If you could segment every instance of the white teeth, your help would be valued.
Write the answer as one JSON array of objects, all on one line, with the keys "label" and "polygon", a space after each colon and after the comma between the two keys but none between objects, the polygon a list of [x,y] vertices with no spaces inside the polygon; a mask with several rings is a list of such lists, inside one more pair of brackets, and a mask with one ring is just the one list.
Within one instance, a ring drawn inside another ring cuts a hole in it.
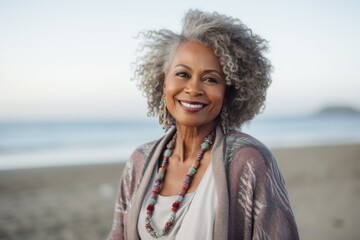
[{"label": "white teeth", "polygon": [[188,108],[199,109],[203,107],[203,104],[192,104],[184,102],[180,102],[183,106]]}]

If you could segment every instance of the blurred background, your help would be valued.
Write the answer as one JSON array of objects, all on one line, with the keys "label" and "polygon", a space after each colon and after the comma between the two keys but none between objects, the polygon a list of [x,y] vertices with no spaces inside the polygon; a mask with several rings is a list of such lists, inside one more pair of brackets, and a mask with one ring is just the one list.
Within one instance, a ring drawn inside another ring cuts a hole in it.
[{"label": "blurred background", "polygon": [[135,0],[131,1],[88,1],[2,0],[0,4],[0,239],[104,239],[111,227],[112,213],[118,180],[124,164],[136,146],[162,136],[163,132],[156,119],[147,117],[146,100],[136,88],[136,81],[130,81],[140,41],[136,37],[140,31],[165,28],[180,32],[182,15],[190,8],[219,12],[239,19],[256,33],[269,41],[270,50],[267,55],[274,67],[265,111],[249,123],[242,127],[242,131],[249,133],[269,146],[276,156],[285,179],[293,209],[302,239],[360,239],[360,229],[356,226],[360,220],[360,210],[357,206],[360,202],[360,72],[358,68],[360,58],[360,2],[354,0],[336,1],[236,1],[232,0],[158,1]]}]

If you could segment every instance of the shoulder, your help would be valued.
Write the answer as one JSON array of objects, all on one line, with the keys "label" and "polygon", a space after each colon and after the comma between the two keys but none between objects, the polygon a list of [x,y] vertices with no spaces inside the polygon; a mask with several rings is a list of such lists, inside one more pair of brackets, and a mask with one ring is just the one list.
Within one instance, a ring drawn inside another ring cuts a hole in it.
[{"label": "shoulder", "polygon": [[132,154],[132,158],[134,157],[141,156],[147,158],[145,157],[149,156],[157,144],[160,142],[162,138],[159,139],[155,140],[154,140],[150,142],[145,143],[139,146],[134,150]]},{"label": "shoulder", "polygon": [[162,137],[160,138],[155,140],[142,144],[135,149],[132,153],[130,159],[133,161],[145,161],[151,156],[154,151],[156,147],[161,141],[164,138]]},{"label": "shoulder", "polygon": [[279,171],[277,162],[271,151],[260,141],[253,137],[247,134],[237,131],[231,131],[226,137],[225,164],[230,175],[238,175],[243,172],[250,172],[256,176],[260,176],[269,174],[272,175],[278,175]]},{"label": "shoulder", "polygon": [[281,189],[281,192],[286,192],[284,184],[284,180],[281,173],[276,160],[272,153],[262,142],[247,134],[236,131],[232,131],[227,137],[226,160],[229,180],[237,186],[239,182],[242,183],[247,182],[246,187],[250,186],[255,189],[255,185],[258,190],[268,191],[265,189]]},{"label": "shoulder", "polygon": [[158,145],[162,138],[149,142],[145,143],[137,147],[132,153],[126,165],[127,170],[132,172],[132,174],[136,173],[137,175],[142,173],[144,167],[146,167],[147,163],[151,157],[157,145]]},{"label": "shoulder", "polygon": [[261,158],[270,161],[274,158],[271,152],[262,142],[251,136],[245,133],[235,130],[231,130],[226,137],[226,152],[225,150],[226,161],[233,161],[235,157],[240,158],[238,157],[257,158]]}]

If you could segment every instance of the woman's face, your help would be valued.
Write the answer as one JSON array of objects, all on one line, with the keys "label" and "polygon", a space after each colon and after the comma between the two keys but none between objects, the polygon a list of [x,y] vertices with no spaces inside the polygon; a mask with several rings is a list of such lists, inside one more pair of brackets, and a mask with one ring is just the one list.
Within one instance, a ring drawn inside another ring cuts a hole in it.
[{"label": "woman's face", "polygon": [[168,71],[165,73],[164,92],[166,96],[166,102],[167,108],[178,124],[188,127],[214,127],[218,116],[222,108],[226,87],[224,74],[218,58],[214,53],[212,49],[195,41],[189,41],[180,44],[176,50],[173,58],[170,63]]}]

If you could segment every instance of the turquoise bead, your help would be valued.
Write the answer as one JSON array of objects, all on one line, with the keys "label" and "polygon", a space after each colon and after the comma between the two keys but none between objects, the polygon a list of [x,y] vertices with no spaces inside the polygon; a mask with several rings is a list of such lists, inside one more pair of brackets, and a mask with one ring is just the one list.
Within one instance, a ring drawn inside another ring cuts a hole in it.
[{"label": "turquoise bead", "polygon": [[172,150],[168,149],[166,150],[165,150],[164,154],[166,157],[170,157],[172,153]]},{"label": "turquoise bead", "polygon": [[181,202],[182,202],[183,198],[183,197],[178,195],[176,199],[176,201]]},{"label": "turquoise bead", "polygon": [[189,168],[189,169],[188,173],[193,175],[194,174],[196,173],[196,169],[193,167]]},{"label": "turquoise bead", "polygon": [[155,199],[151,198],[148,203],[148,204],[155,205],[156,201]]},{"label": "turquoise bead", "polygon": [[159,180],[163,180],[164,176],[164,173],[163,172],[159,172],[157,175],[157,177]]},{"label": "turquoise bead", "polygon": [[201,145],[202,149],[206,149],[205,150],[209,149],[210,145],[208,142],[203,142]]}]

